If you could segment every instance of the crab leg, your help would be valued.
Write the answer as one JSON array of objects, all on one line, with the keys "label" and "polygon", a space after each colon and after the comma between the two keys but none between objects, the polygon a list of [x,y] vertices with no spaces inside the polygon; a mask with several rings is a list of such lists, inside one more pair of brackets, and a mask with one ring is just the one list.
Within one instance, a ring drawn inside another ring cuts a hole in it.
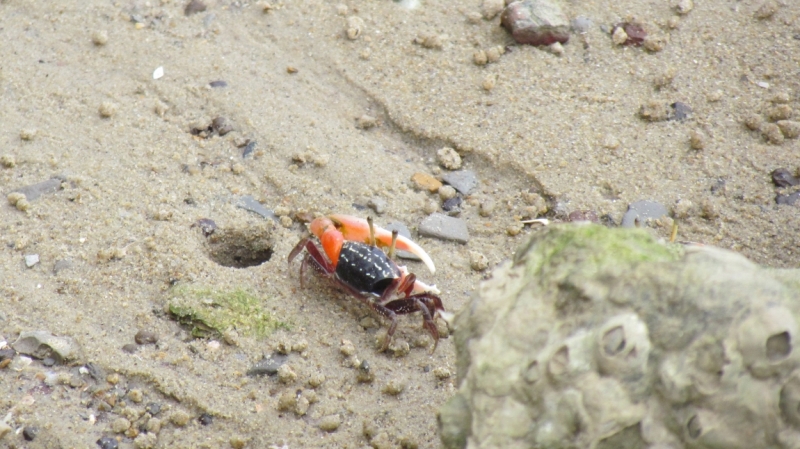
[{"label": "crab leg", "polygon": [[[347,215],[338,214],[334,214],[329,216],[343,236],[346,240],[357,241],[370,245],[370,228],[368,222],[363,219]],[[396,249],[410,252],[420,258],[433,274],[435,271],[435,267],[433,262],[429,255],[418,245],[409,239],[405,237],[398,235],[396,242]],[[380,247],[390,247],[392,240],[392,232],[378,226],[374,226],[374,235],[376,245]]]}]

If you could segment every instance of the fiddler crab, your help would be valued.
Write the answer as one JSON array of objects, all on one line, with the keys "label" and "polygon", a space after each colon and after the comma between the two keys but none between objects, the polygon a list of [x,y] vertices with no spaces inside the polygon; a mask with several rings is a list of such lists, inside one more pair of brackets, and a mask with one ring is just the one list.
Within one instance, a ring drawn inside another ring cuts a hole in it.
[{"label": "fiddler crab", "polygon": [[[431,272],[435,272],[433,261],[423,249],[411,240],[398,235],[397,231],[390,231],[373,225],[371,217],[366,220],[346,215],[336,214],[314,219],[310,225],[311,232],[321,243],[322,248],[309,236],[302,238],[287,257],[290,264],[305,248],[307,254],[303,259],[300,269],[300,282],[303,287],[303,274],[308,264],[391,322],[381,351],[386,350],[397,327],[397,315],[409,314],[419,311],[423,317],[423,326],[434,339],[433,352],[438,345],[439,335],[434,319],[446,313],[436,287],[427,285],[420,281],[403,266],[398,266],[393,260],[395,250],[409,251],[421,259]],[[387,248],[388,254],[382,249]]]}]

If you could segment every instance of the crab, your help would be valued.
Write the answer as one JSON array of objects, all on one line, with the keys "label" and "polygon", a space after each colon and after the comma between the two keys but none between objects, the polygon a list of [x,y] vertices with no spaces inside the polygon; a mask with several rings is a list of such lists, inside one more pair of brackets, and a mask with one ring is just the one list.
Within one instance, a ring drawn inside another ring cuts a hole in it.
[{"label": "crab", "polygon": [[[391,321],[381,351],[387,349],[397,326],[397,316],[421,311],[423,319],[423,326],[430,334],[434,341],[432,353],[438,345],[439,335],[434,319],[445,312],[438,290],[435,286],[425,284],[419,280],[403,266],[398,266],[393,259],[396,249],[410,252],[419,257],[433,274],[436,268],[426,252],[411,240],[398,235],[397,231],[390,231],[373,225],[371,217],[366,220],[346,215],[335,214],[314,219],[310,225],[311,232],[319,241],[321,248],[310,235],[301,239],[287,257],[290,264],[305,249],[306,253],[300,268],[300,283],[302,288],[305,268],[309,264],[323,275],[381,315]],[[388,254],[382,249],[387,248]]]}]

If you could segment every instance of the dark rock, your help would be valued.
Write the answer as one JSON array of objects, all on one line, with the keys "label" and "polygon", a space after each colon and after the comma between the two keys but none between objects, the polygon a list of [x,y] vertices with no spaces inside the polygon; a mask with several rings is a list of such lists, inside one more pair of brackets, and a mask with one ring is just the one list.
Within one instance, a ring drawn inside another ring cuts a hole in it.
[{"label": "dark rock", "polygon": [[209,86],[213,88],[223,88],[228,86],[227,82],[223,80],[216,80],[209,83]]},{"label": "dark rock", "polygon": [[208,8],[202,1],[198,0],[191,0],[186,6],[184,10],[185,15],[188,16],[198,13],[203,12]]},{"label": "dark rock", "polygon": [[134,339],[137,344],[142,345],[151,344],[155,344],[158,340],[158,336],[153,332],[145,330],[139,330],[135,335]]},{"label": "dark rock", "polygon": [[793,176],[787,169],[783,168],[778,168],[771,173],[773,182],[777,187],[790,187],[800,185],[800,180]]},{"label": "dark rock", "polygon": [[138,350],[138,345],[131,343],[125,345],[121,348],[124,352],[132,354],[137,352]]},{"label": "dark rock", "polygon": [[41,430],[38,427],[34,426],[26,426],[23,430],[23,438],[27,441],[33,441]]},{"label": "dark rock", "polygon": [[213,423],[213,416],[207,413],[202,413],[198,419],[201,425],[206,426],[207,426]]},{"label": "dark rock", "polygon": [[102,437],[95,442],[102,449],[118,449],[119,445],[116,439],[112,437]]},{"label": "dark rock", "polygon": [[447,172],[442,176],[442,180],[453,187],[458,191],[464,195],[468,195],[477,186],[478,182],[475,173],[469,170],[459,170],[461,171]]},{"label": "dark rock", "polygon": [[646,224],[648,220],[655,220],[667,215],[667,209],[659,203],[647,200],[641,200],[633,203],[629,205],[628,210],[623,217],[621,227],[629,227],[642,226]]},{"label": "dark rock", "polygon": [[552,44],[558,42],[563,44],[569,40],[569,22],[559,6],[549,0],[523,0],[510,2],[501,15],[501,24],[510,32],[517,43],[539,46]]},{"label": "dark rock", "polygon": [[466,223],[460,219],[437,213],[434,213],[424,219],[419,227],[419,234],[426,236],[433,237],[445,240],[451,240],[463,243],[467,243],[469,239],[469,235]]},{"label": "dark rock", "polygon": [[287,362],[288,356],[276,353],[275,353],[270,356],[266,356],[247,371],[247,376],[260,376],[267,375],[271,376],[275,375],[280,367]]},{"label": "dark rock", "polygon": [[622,28],[627,36],[627,40],[621,45],[641,46],[647,36],[647,34],[642,25],[634,22],[622,22],[615,24],[611,31],[612,36],[616,28]]},{"label": "dark rock", "polygon": [[458,195],[454,197],[447,200],[443,203],[442,208],[444,211],[448,212],[448,215],[458,215],[461,211],[461,205],[463,200],[461,196]]},{"label": "dark rock", "polygon": [[89,375],[96,381],[100,382],[105,381],[106,377],[107,377],[105,371],[98,365],[94,363],[87,363],[85,366],[88,371]]}]

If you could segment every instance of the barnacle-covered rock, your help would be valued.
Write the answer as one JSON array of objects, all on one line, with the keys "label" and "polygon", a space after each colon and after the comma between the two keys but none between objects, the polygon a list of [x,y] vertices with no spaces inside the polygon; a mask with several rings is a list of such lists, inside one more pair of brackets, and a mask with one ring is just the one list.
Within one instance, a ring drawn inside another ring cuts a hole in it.
[{"label": "barnacle-covered rock", "polygon": [[538,231],[517,253],[511,263],[499,267],[455,320],[459,392],[439,411],[440,435],[446,448],[709,448],[800,448],[800,350],[795,350],[800,312],[800,270],[772,270],[757,266],[736,253],[706,246],[664,245],[638,229],[609,229],[594,225],[560,225]]}]

